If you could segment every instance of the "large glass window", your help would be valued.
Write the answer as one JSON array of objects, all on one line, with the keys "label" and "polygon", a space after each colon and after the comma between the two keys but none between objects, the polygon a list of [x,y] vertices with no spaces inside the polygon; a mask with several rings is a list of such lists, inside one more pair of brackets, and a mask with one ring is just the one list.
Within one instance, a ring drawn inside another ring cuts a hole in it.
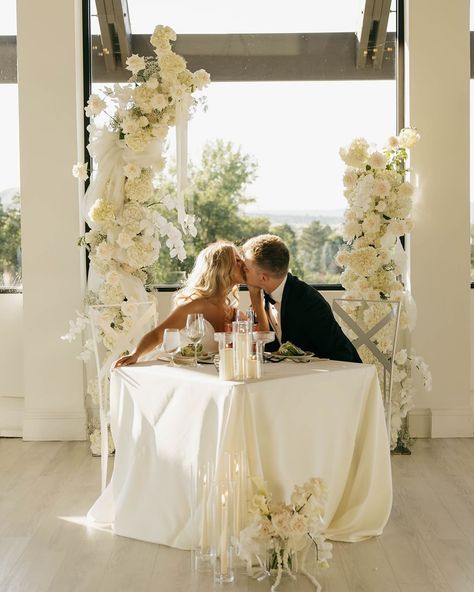
[{"label": "large glass window", "polygon": [[0,290],[8,290],[21,287],[20,208],[19,169],[18,87],[16,80],[16,54],[14,50],[16,35],[16,0],[4,0],[1,7],[0,32],[0,43],[2,47],[0,52],[2,56],[0,72],[0,103],[3,107],[0,111],[0,149],[2,166],[0,168]]},{"label": "large glass window", "polygon": [[[213,81],[206,91],[208,109],[194,114],[189,131],[189,151],[194,213],[199,219],[199,234],[188,246],[189,258],[182,264],[174,260],[171,270],[165,254],[153,277],[158,282],[164,282],[176,272],[190,270],[195,253],[212,240],[224,238],[240,242],[260,232],[272,232],[280,235],[288,244],[292,255],[292,270],[310,283],[339,283],[339,271],[333,259],[342,241],[340,228],[345,205],[342,182],[343,167],[338,149],[360,135],[379,145],[396,132],[395,35],[395,12],[390,12],[383,41],[377,46],[377,27],[372,27],[366,53],[375,60],[381,54],[380,68],[370,63],[356,66],[364,19],[360,4],[349,0],[333,3],[311,3],[302,0],[279,6],[269,1],[257,2],[245,0],[232,10],[225,3],[207,0],[198,5],[188,1],[165,0],[151,5],[144,0],[128,0],[132,46],[133,52],[151,51],[147,41],[155,24],[166,24],[174,28],[178,34],[175,50],[185,56],[192,69],[207,68]],[[126,80],[124,70],[107,71],[101,53],[99,19],[93,19],[93,82]],[[220,172],[218,188],[202,183],[211,168]],[[163,180],[164,188],[174,183],[169,172]],[[237,165],[241,173],[238,178],[233,173]],[[173,152],[173,142],[170,138],[170,156]]]}]

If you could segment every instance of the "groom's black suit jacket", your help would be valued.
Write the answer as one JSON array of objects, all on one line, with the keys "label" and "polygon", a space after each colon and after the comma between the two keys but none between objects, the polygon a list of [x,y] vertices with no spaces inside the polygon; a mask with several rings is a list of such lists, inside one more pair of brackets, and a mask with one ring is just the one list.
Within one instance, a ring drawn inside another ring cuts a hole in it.
[{"label": "groom's black suit jacket", "polygon": [[[281,303],[280,319],[282,334],[282,343],[289,341],[306,351],[310,351],[319,357],[352,362],[361,362],[359,355],[350,341],[345,335],[335,319],[330,306],[317,290],[288,272]],[[266,349],[273,352],[280,347],[276,338],[275,341],[267,345]]]}]

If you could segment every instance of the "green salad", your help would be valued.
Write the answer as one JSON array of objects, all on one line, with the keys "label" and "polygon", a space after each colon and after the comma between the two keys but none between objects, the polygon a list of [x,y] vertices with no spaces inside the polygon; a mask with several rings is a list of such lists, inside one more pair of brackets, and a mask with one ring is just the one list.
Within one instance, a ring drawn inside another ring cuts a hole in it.
[{"label": "green salad", "polygon": [[196,347],[197,355],[200,356],[204,354],[202,344],[199,343],[195,345],[194,344],[190,344],[186,346],[181,348],[181,355],[185,357],[194,357],[195,353],[195,349]]},{"label": "green salad", "polygon": [[302,356],[307,353],[289,341],[288,342],[283,343],[277,351],[276,354],[283,356]]}]

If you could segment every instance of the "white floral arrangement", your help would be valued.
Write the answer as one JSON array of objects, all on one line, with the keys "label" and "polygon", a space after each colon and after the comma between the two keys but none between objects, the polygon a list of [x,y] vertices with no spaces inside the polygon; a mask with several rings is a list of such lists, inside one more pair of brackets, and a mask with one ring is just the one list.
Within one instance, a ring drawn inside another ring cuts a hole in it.
[{"label": "white floral arrangement", "polygon": [[[318,478],[312,478],[302,486],[295,486],[289,504],[274,503],[265,488],[261,487],[251,501],[250,508],[253,518],[249,526],[242,530],[236,545],[239,557],[246,561],[249,573],[253,575],[252,564],[255,557],[264,573],[264,577],[275,570],[277,575],[270,591],[275,592],[285,571],[293,580],[297,571],[303,572],[319,591],[321,588],[315,577],[306,570],[306,557],[309,549],[314,546],[317,564],[321,567],[329,567],[328,561],[332,556],[332,544],[327,541],[323,534],[323,520],[327,498],[327,488],[324,481]],[[301,564],[296,566],[296,552],[301,552]],[[262,558],[269,553],[269,559],[265,564]]]},{"label": "white floral arrangement", "polygon": [[[89,324],[88,305],[111,305],[110,309],[104,307],[99,320],[99,338],[106,351],[119,355],[124,352],[114,352],[117,343],[133,324],[136,310],[130,303],[151,300],[146,292],[147,268],[156,263],[163,245],[168,248],[170,257],[183,260],[186,256],[182,234],[196,235],[195,219],[185,211],[184,194],[186,188],[187,124],[191,112],[203,99],[195,98],[194,93],[209,84],[210,76],[205,70],[189,71],[183,57],[173,52],[171,43],[176,40],[176,34],[170,27],[157,25],[150,39],[156,57],[145,57],[134,54],[126,60],[131,76],[127,84],[116,84],[90,96],[85,111],[91,122],[89,126],[90,142],[87,148],[97,166],[84,197],[82,214],[90,229],[78,242],[87,249],[90,263],[89,289],[85,302],[86,312],[78,314],[63,339],[72,342]],[[177,197],[166,196],[158,199],[156,191],[157,176],[165,167],[165,143],[172,126],[176,127],[177,145]],[[88,178],[87,164],[77,163],[72,170],[73,175],[83,182]],[[93,341],[88,339],[80,356],[86,362],[93,351]],[[172,223],[167,214],[177,211],[178,224]]]},{"label": "white floral arrangement", "polygon": [[[401,302],[400,326],[402,330],[412,331],[416,321],[416,308],[410,293],[405,287],[401,279],[405,273],[406,255],[401,245],[400,237],[409,233],[413,227],[412,214],[414,186],[405,180],[407,153],[421,138],[416,128],[404,128],[398,136],[389,137],[384,151],[371,150],[367,141],[363,138],[354,139],[348,148],[340,148],[340,156],[347,166],[343,179],[348,207],[345,213],[342,235],[347,244],[339,250],[335,260],[344,270],[341,275],[341,284],[346,290],[346,299],[389,300]],[[392,447],[397,444],[403,420],[413,405],[414,388],[412,374],[414,368],[422,374],[425,390],[431,390],[431,375],[428,367],[421,357],[402,348],[394,358],[392,405],[391,413]],[[391,351],[391,334],[394,325],[389,323],[376,336],[377,346],[384,354]],[[363,319],[371,327],[386,315],[386,308],[374,306],[363,313],[372,317]],[[365,346],[360,352],[364,363],[376,363],[375,357]]]}]

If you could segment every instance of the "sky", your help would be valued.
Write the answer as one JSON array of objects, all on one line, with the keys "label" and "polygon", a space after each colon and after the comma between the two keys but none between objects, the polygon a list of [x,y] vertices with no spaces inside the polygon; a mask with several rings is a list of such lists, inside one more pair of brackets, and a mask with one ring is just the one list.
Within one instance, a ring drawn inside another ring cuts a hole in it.
[{"label": "sky", "polygon": [[[395,133],[395,81],[318,81],[314,82],[272,82],[214,83],[205,90],[209,110],[196,113],[189,125],[189,159],[198,163],[203,145],[208,141],[221,138],[240,147],[242,151],[255,157],[258,163],[258,177],[247,192],[258,200],[249,210],[290,210],[294,211],[343,209],[345,205],[342,188],[343,165],[338,155],[339,148],[349,143],[355,137],[364,137],[372,144],[382,146],[387,137]],[[361,3],[353,0],[294,0],[290,3],[279,0],[242,0],[229,9],[230,3],[214,0],[201,0],[198,6],[187,0],[164,0],[154,3],[144,0],[129,0],[132,31],[136,33],[150,32],[150,23],[171,25],[178,33],[297,32],[353,31],[358,27]],[[0,113],[0,190],[19,185],[17,88],[13,85],[0,85],[0,98],[3,107]],[[15,34],[15,0],[2,0],[2,18],[0,22],[0,34]],[[393,17],[389,28],[393,29]]]}]

